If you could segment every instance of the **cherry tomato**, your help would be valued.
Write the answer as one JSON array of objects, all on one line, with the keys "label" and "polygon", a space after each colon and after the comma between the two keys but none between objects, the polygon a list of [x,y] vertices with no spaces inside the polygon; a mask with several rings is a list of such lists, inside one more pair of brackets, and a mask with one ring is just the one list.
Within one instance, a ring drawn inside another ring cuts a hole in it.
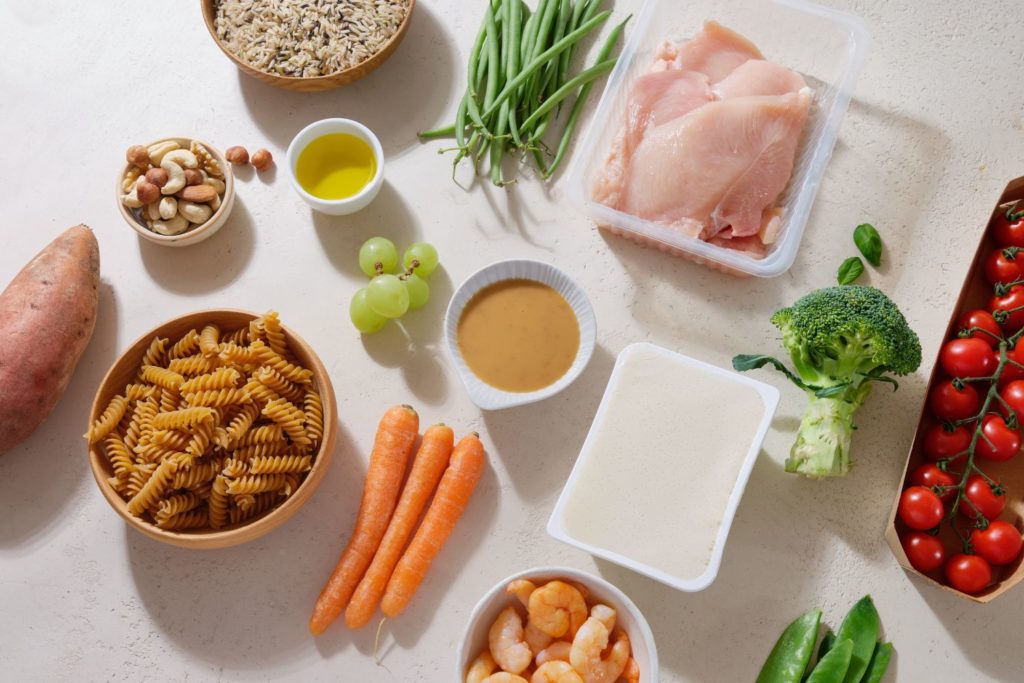
[{"label": "cherry tomato", "polygon": [[986,277],[990,283],[1009,283],[1024,278],[1024,255],[1018,253],[1019,247],[996,248],[985,261],[985,271]]},{"label": "cherry tomato", "polygon": [[980,475],[975,474],[969,476],[965,489],[965,495],[967,500],[961,501],[959,509],[961,513],[970,518],[977,518],[978,512],[988,520],[995,520],[1002,512],[1006,503],[1006,494],[997,483],[997,491],[994,491],[987,481]]},{"label": "cherry tomato", "polygon": [[1009,427],[1001,416],[987,415],[982,422],[982,432],[985,438],[978,438],[975,450],[978,455],[995,461],[1005,461],[1011,459],[1019,452],[1021,445],[1020,432],[1016,429]]},{"label": "cherry tomato", "polygon": [[969,338],[976,338],[984,340],[993,348],[998,346],[1002,331],[990,312],[980,309],[965,312],[960,318],[957,325],[958,332],[970,330]]},{"label": "cherry tomato", "polygon": [[919,530],[930,530],[939,524],[944,513],[943,504],[937,495],[929,489],[923,486],[911,486],[902,492],[898,506],[898,514],[905,524],[912,529]]},{"label": "cherry tomato", "polygon": [[993,237],[998,244],[1004,246],[1017,246],[1024,247],[1024,217],[1010,222],[1004,214],[997,217],[993,230]]},{"label": "cherry tomato", "polygon": [[1015,380],[1005,385],[1000,391],[1000,396],[1003,400],[1018,416],[1018,421],[1024,420],[1024,380]]},{"label": "cherry tomato", "polygon": [[971,532],[970,541],[975,552],[990,563],[994,565],[1010,564],[1019,556],[1024,541],[1020,532],[1010,523],[1003,521],[994,521],[985,530],[977,529]]},{"label": "cherry tomato", "polygon": [[929,534],[915,531],[904,535],[901,540],[903,548],[910,562],[914,568],[923,573],[930,573],[943,565],[945,558],[945,549],[939,539]]},{"label": "cherry tomato", "polygon": [[987,587],[992,578],[992,572],[990,564],[985,560],[977,555],[956,554],[950,559],[945,568],[945,575],[951,586],[964,593],[975,594]]},{"label": "cherry tomato", "polygon": [[929,405],[934,415],[940,419],[954,421],[974,416],[979,412],[981,405],[981,399],[976,389],[970,384],[966,384],[960,389],[954,387],[952,380],[941,380],[933,389],[929,398]]},{"label": "cherry tomato", "polygon": [[966,451],[969,447],[972,435],[966,426],[958,426],[949,432],[944,424],[936,424],[925,433],[923,449],[925,456],[932,462],[953,457]]},{"label": "cherry tomato", "polygon": [[[908,480],[910,485],[915,486],[921,486],[931,490],[935,487],[955,487],[959,480],[951,473],[944,471],[934,464],[928,463],[920,466],[913,471]],[[940,498],[945,501],[951,498],[955,495],[956,491],[952,488],[941,493],[937,492]]]},{"label": "cherry tomato", "polygon": [[[945,343],[940,352],[940,363],[944,371],[952,377],[965,378],[987,377],[993,374],[999,360],[990,346],[984,340],[967,338],[968,339],[954,339]],[[1024,254],[1021,261],[1024,263]]]},{"label": "cherry tomato", "polygon": [[[1000,324],[1003,330],[1010,333],[1015,332],[1024,326],[1024,285],[1016,285],[1004,296],[992,296],[988,307],[998,322],[999,316],[995,315],[997,310],[1007,314],[1005,320]],[[1018,308],[1022,309],[1010,313],[1008,312]]]}]

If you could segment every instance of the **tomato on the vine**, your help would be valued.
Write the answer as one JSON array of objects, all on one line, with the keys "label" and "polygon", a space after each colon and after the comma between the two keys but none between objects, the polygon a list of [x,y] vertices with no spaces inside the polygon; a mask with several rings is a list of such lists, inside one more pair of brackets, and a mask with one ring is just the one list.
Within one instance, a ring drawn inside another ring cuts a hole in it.
[{"label": "tomato on the vine", "polygon": [[1008,564],[1016,560],[1020,553],[1024,542],[1020,531],[1011,524],[1005,521],[998,520],[993,522],[985,529],[975,529],[971,534],[970,539],[971,545],[976,553],[993,565],[999,565]]},{"label": "tomato on the vine", "polygon": [[949,430],[946,425],[940,423],[932,426],[925,434],[923,448],[925,456],[933,463],[943,459],[951,458],[965,452],[969,448],[972,436],[971,432],[964,426],[957,426]]},{"label": "tomato on the vine", "polygon": [[961,501],[959,511],[966,516],[973,519],[977,517],[979,513],[988,520],[994,520],[1002,513],[1006,503],[1006,495],[1001,486],[997,483],[994,490],[985,478],[977,474],[973,474],[968,477],[965,489],[966,500]]},{"label": "tomato on the vine", "polygon": [[933,389],[929,398],[929,405],[934,415],[941,419],[953,421],[972,417],[979,412],[981,405],[981,399],[976,389],[970,384],[966,384],[959,388],[955,387],[952,380],[941,380]]},{"label": "tomato on the vine", "polygon": [[952,377],[963,378],[990,377],[996,368],[998,359],[989,345],[983,340],[971,338],[962,339],[958,338],[946,342],[941,349],[939,359],[943,370]]},{"label": "tomato on the vine", "polygon": [[993,236],[996,242],[1002,246],[1013,246],[1024,247],[1024,218],[1019,218],[1010,221],[1005,213],[997,217],[993,229]]},{"label": "tomato on the vine", "polygon": [[1018,343],[1015,347],[1007,350],[1007,363],[1004,365],[997,384],[1002,387],[1013,381],[1024,379],[1024,359],[1024,343]]},{"label": "tomato on the vine", "polygon": [[902,492],[898,506],[898,514],[902,521],[909,527],[916,530],[925,530],[932,529],[940,523],[944,513],[943,504],[939,497],[929,489],[923,486],[911,486]]},{"label": "tomato on the vine", "polygon": [[916,531],[904,535],[901,540],[903,548],[912,566],[922,573],[928,573],[937,569],[942,566],[945,559],[945,548],[939,539],[927,533]]},{"label": "tomato on the vine", "polygon": [[985,261],[985,276],[991,284],[1003,283],[1009,283],[1024,279],[1024,254],[1019,253],[1021,247],[1010,246],[995,249]]},{"label": "tomato on the vine", "polygon": [[1003,296],[994,295],[990,300],[989,309],[998,323],[1000,316],[996,314],[998,310],[1005,318],[1000,324],[1003,330],[1012,333],[1024,327],[1024,285],[1015,285]]},{"label": "tomato on the vine", "polygon": [[985,340],[993,349],[998,346],[1002,333],[1001,329],[990,312],[982,309],[977,309],[965,312],[959,319],[957,325],[957,333],[972,330],[967,338],[973,338]]},{"label": "tomato on the vine", "polygon": [[1005,385],[999,392],[1000,396],[1005,403],[1018,417],[1018,421],[1024,420],[1024,380],[1015,380]]},{"label": "tomato on the vine", "polygon": [[1003,417],[995,415],[987,415],[982,422],[982,431],[983,437],[977,440],[975,450],[977,455],[996,461],[1005,461],[1011,459],[1019,452],[1021,445],[1021,436],[1018,430],[1007,425]]},{"label": "tomato on the vine", "polygon": [[969,594],[976,594],[988,586],[992,579],[992,572],[990,564],[984,559],[976,555],[957,554],[950,559],[945,568],[945,575],[951,586],[959,591]]},{"label": "tomato on the vine", "polygon": [[941,469],[936,464],[926,463],[915,469],[907,480],[911,486],[921,486],[932,490],[936,487],[951,487],[941,492],[936,491],[940,498],[945,501],[951,498],[956,492],[954,488],[958,482],[952,474]]}]

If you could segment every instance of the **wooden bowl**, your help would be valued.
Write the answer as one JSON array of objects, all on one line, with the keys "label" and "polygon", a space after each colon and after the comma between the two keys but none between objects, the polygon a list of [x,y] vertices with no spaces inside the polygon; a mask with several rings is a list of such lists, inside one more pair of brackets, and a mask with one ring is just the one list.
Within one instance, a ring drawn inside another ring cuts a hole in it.
[{"label": "wooden bowl", "polygon": [[409,7],[407,12],[394,35],[374,54],[362,62],[341,71],[326,75],[314,77],[291,77],[274,74],[256,69],[231,53],[216,33],[214,26],[214,0],[201,0],[202,13],[208,31],[215,42],[224,54],[243,72],[261,81],[277,87],[300,92],[317,92],[336,88],[363,78],[375,70],[392,55],[405,35],[415,6],[415,0],[409,0]]},{"label": "wooden bowl", "polygon": [[205,223],[177,235],[162,235],[151,230],[137,218],[133,213],[121,200],[123,193],[122,182],[129,169],[128,163],[121,167],[115,187],[115,201],[124,220],[140,237],[163,246],[182,247],[198,243],[212,236],[223,226],[231,212],[235,199],[235,193],[232,166],[217,148],[204,141],[193,138],[169,136],[157,139],[146,144],[147,147],[162,142],[173,140],[186,149],[194,141],[198,142],[208,149],[211,154],[224,170],[225,192],[220,206]]},{"label": "wooden bowl", "polygon": [[[256,539],[280,526],[306,503],[322,480],[332,458],[336,439],[337,401],[327,370],[311,347],[289,327],[283,327],[289,347],[300,364],[312,371],[322,399],[324,430],[320,446],[315,453],[312,467],[296,491],[277,507],[257,517],[219,530],[205,529],[182,531],[164,530],[128,512],[127,503],[108,483],[107,478],[113,475],[112,467],[97,443],[88,448],[91,469],[100,491],[114,510],[132,527],[153,539],[176,546],[197,549],[225,548]],[[88,425],[92,425],[115,395],[119,394],[135,376],[144,353],[155,335],[175,340],[193,328],[200,329],[208,323],[216,323],[224,329],[232,330],[248,324],[258,314],[234,309],[208,309],[176,318],[147,332],[138,339],[119,357],[102,381],[91,408]]]}]

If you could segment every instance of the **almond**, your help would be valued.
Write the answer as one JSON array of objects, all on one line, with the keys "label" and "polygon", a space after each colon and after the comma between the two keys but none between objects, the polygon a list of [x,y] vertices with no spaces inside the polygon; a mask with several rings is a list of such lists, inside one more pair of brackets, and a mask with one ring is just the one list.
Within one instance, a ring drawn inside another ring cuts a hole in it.
[{"label": "almond", "polygon": [[218,196],[216,191],[211,185],[200,184],[186,187],[177,193],[177,197],[194,203],[206,203],[212,201]]}]

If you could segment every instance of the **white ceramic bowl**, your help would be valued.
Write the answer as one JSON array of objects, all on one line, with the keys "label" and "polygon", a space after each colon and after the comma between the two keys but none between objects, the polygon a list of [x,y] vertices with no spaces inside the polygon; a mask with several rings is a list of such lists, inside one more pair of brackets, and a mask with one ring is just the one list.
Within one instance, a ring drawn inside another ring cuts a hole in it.
[{"label": "white ceramic bowl", "polygon": [[657,651],[653,635],[647,622],[637,606],[618,588],[600,577],[579,570],[566,567],[537,567],[514,574],[504,579],[488,591],[480,600],[472,611],[464,633],[458,645],[454,675],[456,683],[463,683],[467,667],[488,645],[488,631],[500,612],[510,604],[519,604],[515,598],[506,594],[505,589],[510,582],[517,579],[528,579],[538,584],[555,579],[567,580],[580,583],[591,592],[588,600],[604,603],[617,611],[617,628],[623,629],[630,639],[632,654],[640,669],[640,683],[656,683],[660,680]]},{"label": "white ceramic bowl", "polygon": [[[485,410],[495,410],[533,403],[557,394],[577,378],[591,358],[596,340],[596,319],[590,303],[582,289],[562,271],[547,263],[526,259],[495,262],[474,273],[460,285],[451,298],[445,317],[445,342],[458,374],[474,404]],[[511,279],[528,279],[548,285],[561,294],[572,308],[579,324],[580,340],[576,358],[565,374],[551,385],[533,392],[508,392],[489,385],[475,375],[463,359],[457,340],[457,325],[466,305],[480,290],[492,284]]]},{"label": "white ceramic bowl", "polygon": [[[316,121],[306,126],[295,136],[289,145],[286,155],[288,176],[291,184],[300,197],[313,209],[322,213],[333,215],[346,215],[354,213],[366,207],[377,195],[383,183],[384,163],[384,155],[380,141],[372,131],[361,123],[346,118],[332,118]],[[319,198],[310,194],[303,189],[296,176],[296,166],[299,156],[309,143],[323,135],[345,133],[353,135],[363,140],[372,148],[376,163],[376,173],[368,184],[357,194],[347,198],[331,200]]]}]

